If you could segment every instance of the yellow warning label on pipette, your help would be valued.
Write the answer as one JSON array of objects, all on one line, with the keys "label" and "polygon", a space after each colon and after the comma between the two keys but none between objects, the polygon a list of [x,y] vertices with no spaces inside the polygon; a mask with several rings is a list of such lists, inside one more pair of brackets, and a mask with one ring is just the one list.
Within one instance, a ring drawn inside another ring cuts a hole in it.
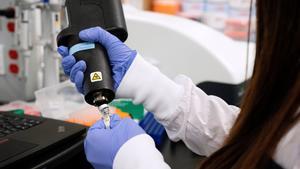
[{"label": "yellow warning label on pipette", "polygon": [[102,81],[103,80],[102,75],[102,73],[100,72],[94,72],[90,74],[90,78],[91,82],[95,82]]}]

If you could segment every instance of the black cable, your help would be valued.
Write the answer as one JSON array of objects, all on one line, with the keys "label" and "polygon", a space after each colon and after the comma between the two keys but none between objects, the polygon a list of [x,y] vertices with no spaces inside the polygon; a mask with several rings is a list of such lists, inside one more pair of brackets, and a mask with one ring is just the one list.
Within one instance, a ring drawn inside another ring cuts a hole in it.
[{"label": "black cable", "polygon": [[253,7],[252,9],[253,4],[253,0],[250,0],[250,7],[249,18],[247,19],[249,19],[248,23],[249,21],[248,28],[248,35],[247,44],[247,48],[246,63],[246,68],[245,77],[245,81],[249,80],[248,79],[248,75],[249,61],[249,55],[250,47],[251,31],[252,13]]}]

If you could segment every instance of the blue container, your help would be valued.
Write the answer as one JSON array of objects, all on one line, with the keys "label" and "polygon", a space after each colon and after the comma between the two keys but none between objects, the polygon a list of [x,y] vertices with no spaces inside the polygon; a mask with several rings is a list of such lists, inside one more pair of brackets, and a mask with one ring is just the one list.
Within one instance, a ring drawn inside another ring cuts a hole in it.
[{"label": "blue container", "polygon": [[145,131],[148,134],[154,139],[156,145],[158,146],[162,144],[166,134],[164,127],[161,124],[156,121],[153,114],[149,112],[150,113],[147,113],[145,117],[141,120],[139,124]]}]

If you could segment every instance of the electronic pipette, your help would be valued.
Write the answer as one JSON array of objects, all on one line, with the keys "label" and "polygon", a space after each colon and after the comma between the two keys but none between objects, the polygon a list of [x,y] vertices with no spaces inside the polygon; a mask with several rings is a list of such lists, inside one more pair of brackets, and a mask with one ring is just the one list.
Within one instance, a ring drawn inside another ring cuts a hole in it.
[{"label": "electronic pipette", "polygon": [[95,43],[83,42],[79,37],[79,32],[85,29],[97,26],[99,26],[108,31],[124,42],[127,38],[128,35],[125,21],[122,7],[121,0],[66,0],[65,6],[67,19],[68,23],[68,27],[61,32],[60,33],[57,38],[58,47],[62,45],[68,47],[71,54],[75,57],[77,61],[83,60],[87,63],[87,68],[84,74],[84,93],[86,102],[92,105],[97,106],[101,113],[102,113],[105,124],[108,128],[110,125],[110,114],[108,105],[115,97],[115,93],[113,89],[113,83],[111,69],[108,59],[106,50],[100,43]]}]

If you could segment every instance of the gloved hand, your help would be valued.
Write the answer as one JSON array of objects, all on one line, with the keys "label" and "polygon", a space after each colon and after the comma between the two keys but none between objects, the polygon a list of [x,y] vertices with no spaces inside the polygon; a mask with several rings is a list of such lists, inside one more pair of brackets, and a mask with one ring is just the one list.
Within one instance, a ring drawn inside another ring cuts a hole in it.
[{"label": "gloved hand", "polygon": [[[112,74],[114,82],[114,89],[117,90],[126,72],[129,68],[136,56],[137,52],[131,49],[122,42],[116,37],[108,32],[99,27],[95,27],[93,28],[87,29],[80,32],[79,36],[83,41],[99,43],[105,47],[107,51],[109,59],[112,69]],[[71,81],[76,84],[76,86],[79,92],[83,93],[83,81],[84,75],[83,73],[86,69],[86,65],[84,61],[80,61],[76,63],[74,56],[70,55],[68,49],[63,46],[58,47],[58,52],[63,56],[62,64],[65,74],[69,76]]]},{"label": "gloved hand", "polygon": [[88,161],[92,164],[95,169],[112,169],[114,159],[118,151],[124,143],[135,136],[146,133],[136,122],[131,119],[127,118],[122,120],[116,115],[111,116],[111,128],[106,130],[103,120],[99,121],[90,128],[87,134],[84,145],[85,149],[85,153]]}]

